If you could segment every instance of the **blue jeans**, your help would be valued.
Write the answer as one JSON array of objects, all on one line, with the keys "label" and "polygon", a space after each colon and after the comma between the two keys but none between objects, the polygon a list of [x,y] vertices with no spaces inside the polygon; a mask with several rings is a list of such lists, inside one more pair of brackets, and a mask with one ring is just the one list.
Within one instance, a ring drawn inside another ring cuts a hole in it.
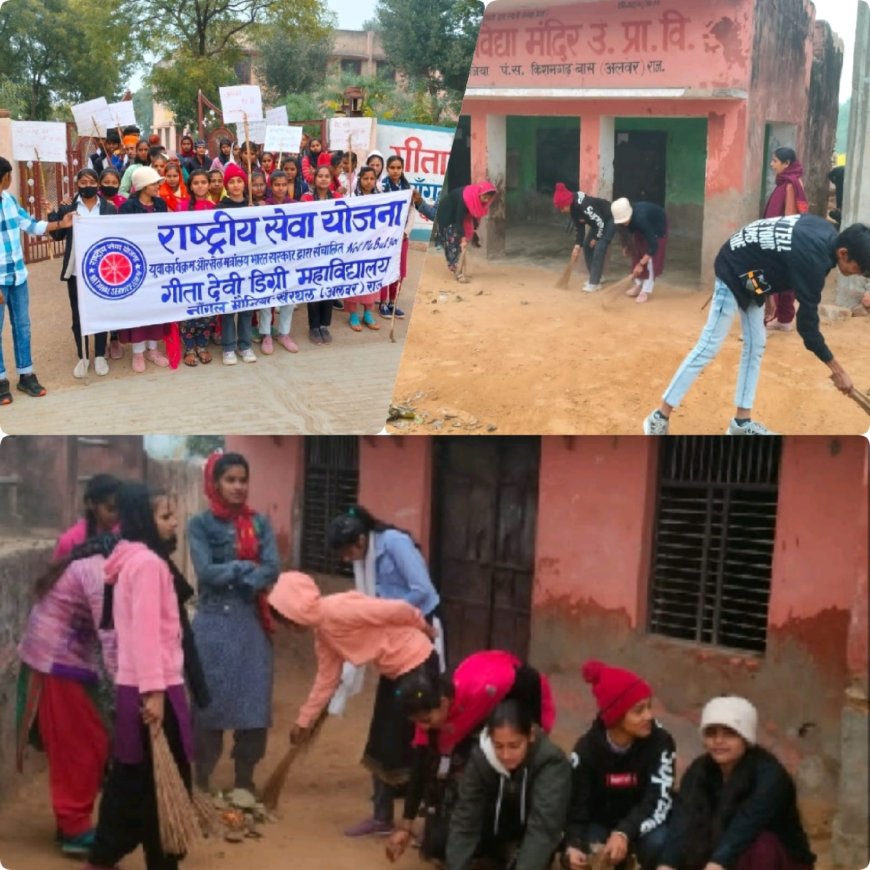
[{"label": "blue jeans", "polygon": [[664,401],[677,408],[694,382],[709,362],[717,356],[738,311],[741,319],[743,344],[735,395],[735,406],[739,408],[752,409],[766,343],[763,307],[752,305],[745,311],[740,309],[733,292],[717,277],[708,319],[696,345],[680,366],[663,396]]},{"label": "blue jeans", "polygon": [[[630,850],[636,857],[641,870],[654,870],[658,865],[660,856],[663,850],[667,836],[667,824],[662,824],[649,833],[640,837]],[[595,823],[589,823],[586,828],[584,844],[587,850],[592,843],[606,843],[611,833],[605,826]]]},{"label": "blue jeans", "polygon": [[[238,343],[238,350],[243,351],[251,348],[252,340],[252,320],[254,312],[251,310],[240,312],[236,315],[222,315],[222,333],[221,340],[223,352],[235,351]],[[236,316],[238,320],[238,332],[236,326]]]},{"label": "blue jeans", "polygon": [[[12,335],[16,368],[19,375],[31,373],[33,369],[31,354],[31,327],[29,311],[29,290],[27,280],[17,285],[6,285],[0,288],[5,296],[5,303],[0,304],[0,338],[2,333],[5,311],[8,307]],[[7,378],[2,352],[2,341],[0,341],[0,380]]]}]

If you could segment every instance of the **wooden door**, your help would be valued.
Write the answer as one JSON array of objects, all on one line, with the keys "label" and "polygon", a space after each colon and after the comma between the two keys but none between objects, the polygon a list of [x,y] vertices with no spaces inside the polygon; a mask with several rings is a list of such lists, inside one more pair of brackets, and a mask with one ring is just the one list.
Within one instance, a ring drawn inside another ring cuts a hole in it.
[{"label": "wooden door", "polygon": [[447,662],[452,667],[473,651],[489,648],[507,649],[524,658],[528,654],[536,529],[540,444],[537,438],[485,438],[439,437],[435,449],[435,497],[432,558],[433,576],[439,587],[447,639]]}]

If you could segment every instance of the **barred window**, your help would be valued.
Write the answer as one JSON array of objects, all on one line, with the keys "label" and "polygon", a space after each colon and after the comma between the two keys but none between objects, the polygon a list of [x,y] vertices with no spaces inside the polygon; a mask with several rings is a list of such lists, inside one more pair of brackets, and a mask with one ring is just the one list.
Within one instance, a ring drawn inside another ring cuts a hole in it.
[{"label": "barred window", "polygon": [[328,544],[328,528],[332,519],[357,502],[359,482],[359,453],[357,436],[323,436],[305,439],[305,479],[302,523],[301,566],[303,570],[314,573],[352,574],[351,568],[330,551]]},{"label": "barred window", "polygon": [[775,540],[781,446],[779,437],[741,438],[715,437],[674,437],[662,441],[650,591],[649,631],[669,637],[756,652],[765,651],[772,563]]}]

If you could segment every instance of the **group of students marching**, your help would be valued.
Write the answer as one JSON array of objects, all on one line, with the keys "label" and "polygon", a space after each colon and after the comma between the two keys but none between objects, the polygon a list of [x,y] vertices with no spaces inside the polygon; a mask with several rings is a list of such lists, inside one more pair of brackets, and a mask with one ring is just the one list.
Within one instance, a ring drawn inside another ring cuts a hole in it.
[{"label": "group of students marching", "polygon": [[[325,151],[321,139],[304,135],[300,155],[275,155],[254,144],[220,140],[218,156],[210,158],[205,142],[183,136],[177,154],[132,132],[101,141],[85,167],[76,174],[74,193],[48,214],[48,221],[35,221],[6,191],[11,183],[11,164],[0,158],[4,245],[4,284],[0,289],[10,310],[19,390],[38,398],[46,393],[32,369],[28,289],[20,237],[21,231],[65,241],[60,277],[67,285],[77,362],[72,373],[77,378],[87,377],[90,365],[90,340],[81,333],[72,221],[122,214],[144,214],[279,205],[363,196],[383,192],[411,190],[413,209],[409,209],[401,251],[400,278],[377,292],[345,301],[307,302],[308,338],[313,345],[330,345],[333,310],[345,310],[352,331],[379,330],[379,318],[405,317],[395,301],[407,272],[408,240],[414,210],[434,221],[436,211],[405,178],[403,157],[372,151],[361,168],[354,153]],[[278,307],[128,329],[94,335],[94,371],[99,377],[109,373],[109,360],[120,360],[129,344],[133,371],[143,373],[149,364],[159,367],[195,366],[212,362],[210,342],[219,347],[224,365],[258,361],[252,344],[259,339],[261,354],[273,354],[276,343],[292,354],[300,350],[290,333],[295,304]],[[0,405],[11,403],[14,397],[0,356]],[[0,317],[5,308],[0,297]]]},{"label": "group of students marching", "polygon": [[[675,741],[652,716],[652,687],[638,674],[591,660],[581,670],[596,699],[598,716],[568,757],[549,737],[556,718],[556,701],[546,676],[509,653],[493,649],[472,654],[447,671],[438,596],[413,537],[355,505],[333,520],[328,535],[330,549],[354,566],[356,590],[323,596],[312,578],[299,572],[279,573],[278,553],[268,519],[248,505],[249,465],[240,454],[214,454],[204,467],[207,510],[189,519],[188,535],[197,584],[196,614],[189,622],[187,608],[194,591],[172,559],[178,523],[174,499],[168,493],[101,474],[85,490],[85,517],[61,537],[50,566],[35,585],[35,601],[20,644],[19,761],[29,742],[47,753],[58,843],[64,853],[88,855],[88,870],[107,869],[142,844],[149,870],[174,870],[183,856],[162,851],[150,738],[152,729],[163,729],[187,789],[210,790],[226,732],[233,731],[234,786],[254,792],[272,721],[273,634],[281,625],[313,631],[318,672],[290,731],[291,744],[316,743],[327,712],[339,712],[362,687],[363,667],[371,663],[380,675],[363,761],[374,781],[371,814],[345,831],[346,836],[387,835],[386,856],[396,862],[419,835],[421,854],[453,870],[477,867],[547,870],[555,859],[565,868],[626,867],[635,859],[644,870],[806,870],[815,862],[799,818],[794,783],[780,762],[757,743],[757,710],[746,698],[714,697],[704,707],[699,728],[705,751],[690,764],[675,791]],[[394,816],[395,800],[404,800],[400,819]],[[102,789],[96,826],[91,814]]]}]

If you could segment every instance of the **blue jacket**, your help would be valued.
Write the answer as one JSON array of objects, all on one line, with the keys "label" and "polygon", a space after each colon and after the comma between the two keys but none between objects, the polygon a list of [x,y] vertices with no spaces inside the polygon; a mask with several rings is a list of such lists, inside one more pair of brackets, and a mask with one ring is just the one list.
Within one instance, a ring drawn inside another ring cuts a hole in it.
[{"label": "blue jacket", "polygon": [[424,616],[429,616],[438,605],[440,600],[429,575],[428,569],[421,553],[411,538],[399,530],[389,529],[374,535],[376,579],[376,592],[378,597],[404,600],[420,610]]},{"label": "blue jacket", "polygon": [[210,510],[191,517],[188,527],[188,537],[192,560],[198,580],[199,607],[203,609],[220,608],[227,610],[243,605],[253,605],[256,594],[274,584],[279,574],[279,559],[274,535],[268,520],[264,515],[255,514],[253,519],[260,545],[259,563],[236,559],[236,537],[234,523],[216,518]]}]

